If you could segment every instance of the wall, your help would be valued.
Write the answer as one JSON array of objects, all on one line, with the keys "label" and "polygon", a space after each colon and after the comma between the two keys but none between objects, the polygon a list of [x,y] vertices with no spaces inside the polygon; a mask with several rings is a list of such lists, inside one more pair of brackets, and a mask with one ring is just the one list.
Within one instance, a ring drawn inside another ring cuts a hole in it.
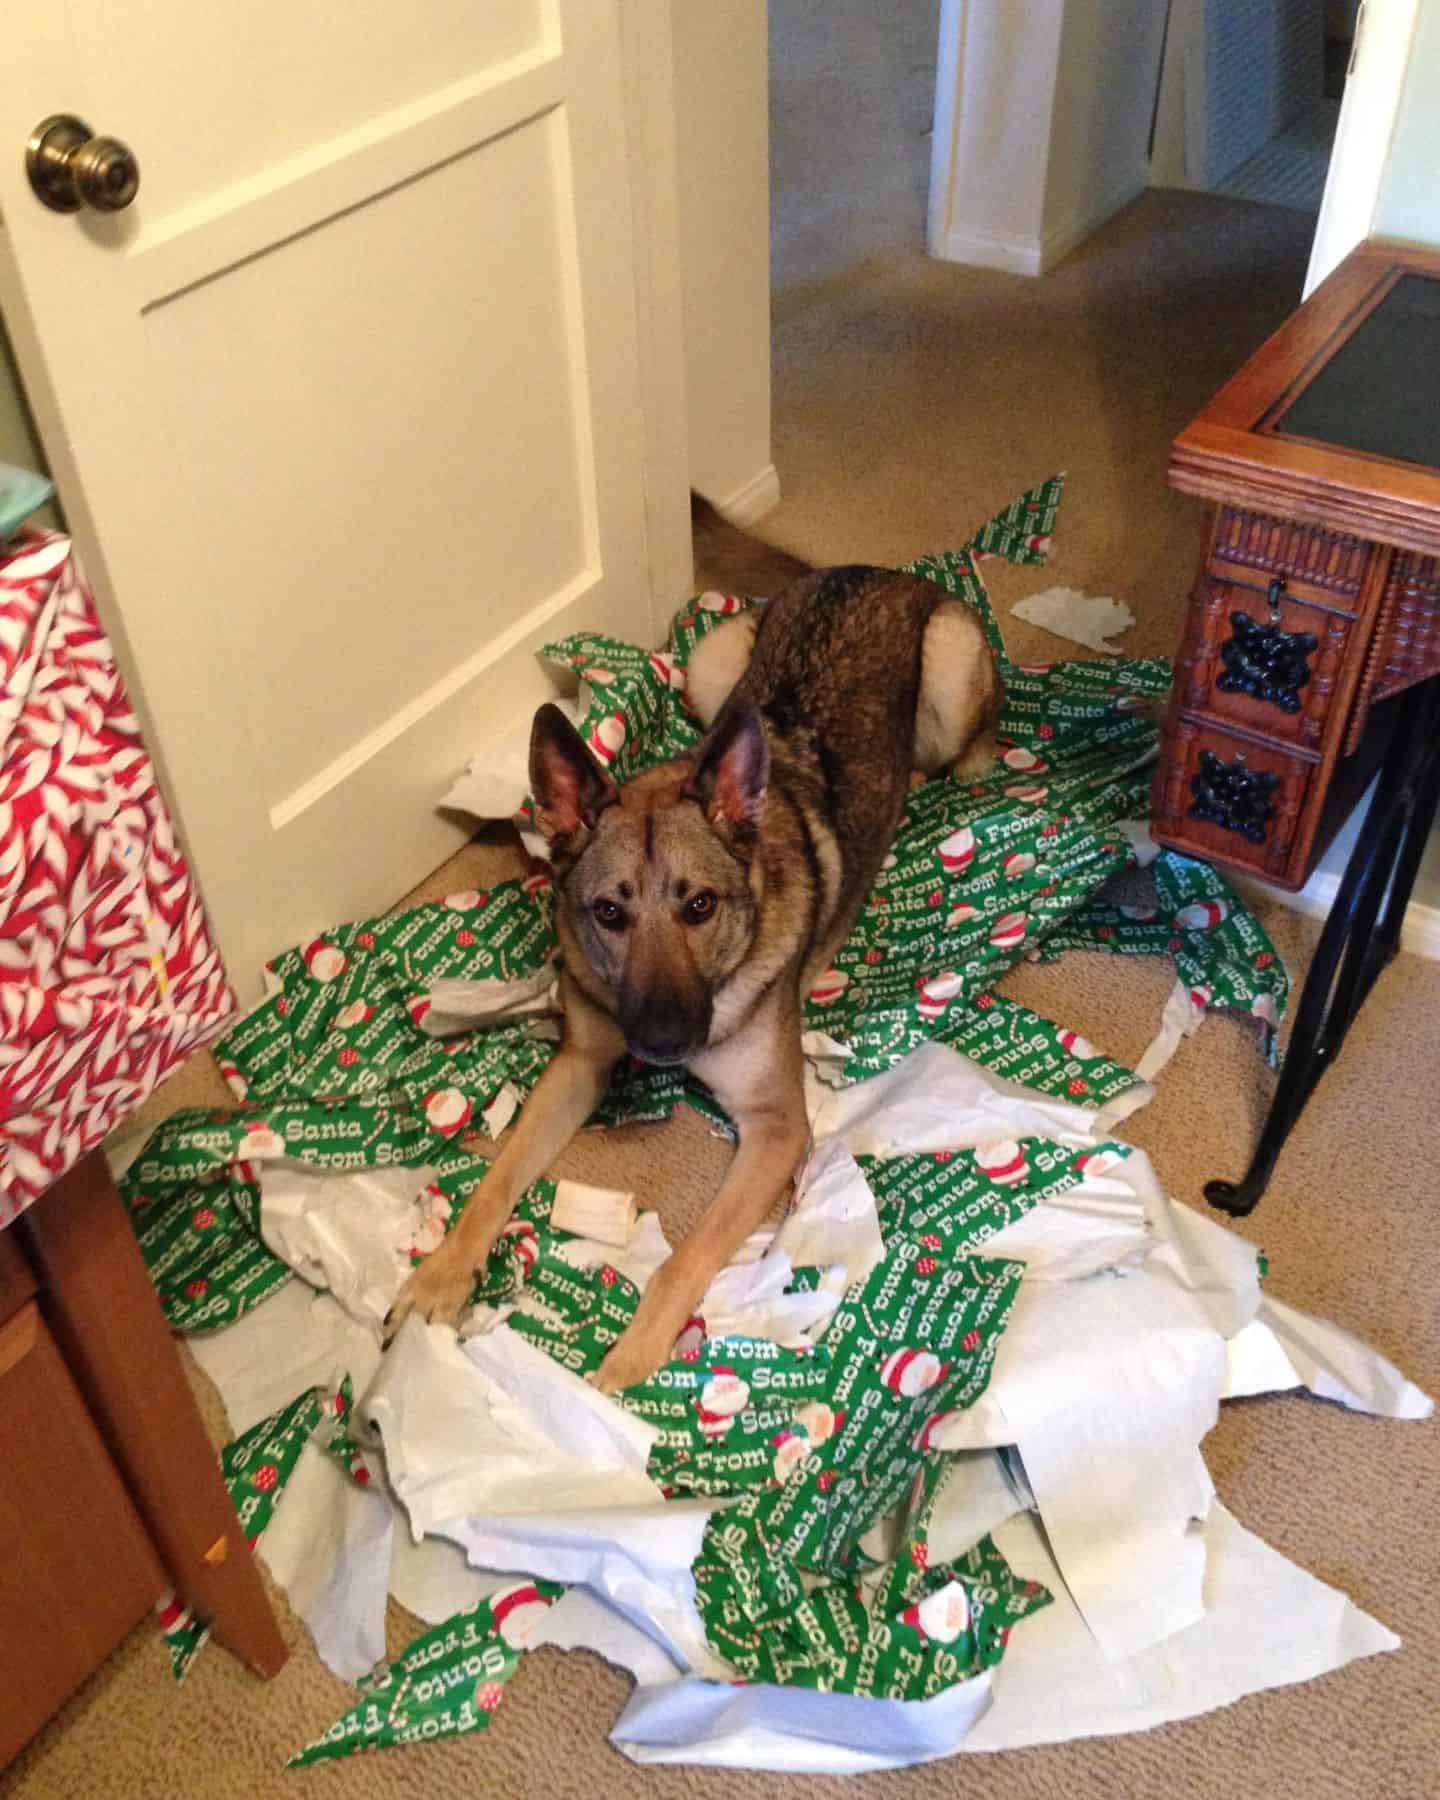
[{"label": "wall", "polygon": [[1151,0],[1065,0],[1044,208],[1044,256],[1051,263],[1145,189],[1149,181],[1149,141],[1165,26],[1165,8]]},{"label": "wall", "polygon": [[0,325],[0,461],[44,472],[45,466],[22,400],[18,374],[15,368],[8,343]]},{"label": "wall", "polygon": [[1143,190],[1148,181],[1148,146],[1166,11],[1156,0],[943,0],[937,87],[929,246],[936,257],[1034,275],[1041,273]]},{"label": "wall", "polygon": [[1376,202],[1372,234],[1440,245],[1440,104],[1436,98],[1440,82],[1440,0],[1419,0],[1402,92]]},{"label": "wall", "polygon": [[943,0],[936,84],[936,105],[928,242],[933,257],[1030,274],[1040,274],[1052,112],[1059,55],[1064,0]]},{"label": "wall", "polygon": [[762,0],[672,0],[680,230],[690,477],[693,485],[742,522],[757,518],[780,497],[770,450],[770,324],[767,13]]},{"label": "wall", "polygon": [[778,303],[788,289],[816,285],[873,258],[924,252],[941,0],[769,0],[769,153],[772,293]]}]

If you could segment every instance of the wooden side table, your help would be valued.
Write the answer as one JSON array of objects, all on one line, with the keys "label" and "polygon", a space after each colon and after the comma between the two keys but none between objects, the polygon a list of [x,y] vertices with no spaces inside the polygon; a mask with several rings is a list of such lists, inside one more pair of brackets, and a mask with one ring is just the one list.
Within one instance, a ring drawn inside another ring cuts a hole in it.
[{"label": "wooden side table", "polygon": [[1378,772],[1378,797],[1322,934],[1269,1118],[1243,1181],[1209,1183],[1210,1202],[1238,1215],[1253,1209],[1295,1122],[1380,970],[1398,949],[1400,927],[1440,796],[1440,254],[1372,241],[1351,254],[1174,442],[1170,484],[1215,503],[1210,536],[1187,617],[1153,796],[1153,833],[1164,844],[1296,890],[1305,884],[1335,833]]}]

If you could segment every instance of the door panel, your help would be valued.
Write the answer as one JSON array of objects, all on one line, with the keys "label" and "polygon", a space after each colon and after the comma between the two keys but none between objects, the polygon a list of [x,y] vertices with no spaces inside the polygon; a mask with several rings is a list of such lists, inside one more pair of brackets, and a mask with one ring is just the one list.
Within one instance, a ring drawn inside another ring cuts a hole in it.
[{"label": "door panel", "polygon": [[0,295],[72,525],[168,785],[233,979],[250,998],[264,957],[342,917],[386,905],[438,862],[456,840],[432,803],[487,731],[512,722],[551,690],[533,652],[546,639],[581,627],[651,637],[636,280],[618,0],[512,0],[478,9],[440,0],[337,14],[311,0],[208,18],[165,0],[130,15],[83,19],[77,2],[18,0],[17,41],[35,49],[0,70],[5,117],[18,121],[66,108],[132,145],[142,164],[140,196],[125,213],[59,216],[40,207],[13,164],[0,157]]}]

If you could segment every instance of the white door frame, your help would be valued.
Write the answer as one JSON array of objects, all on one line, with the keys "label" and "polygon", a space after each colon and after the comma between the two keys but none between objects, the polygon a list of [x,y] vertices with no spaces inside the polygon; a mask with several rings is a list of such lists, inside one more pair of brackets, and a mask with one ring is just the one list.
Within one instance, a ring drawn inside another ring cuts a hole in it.
[{"label": "white door frame", "polygon": [[657,629],[663,626],[688,593],[694,567],[689,522],[688,422],[677,174],[676,96],[671,8],[650,0],[621,0],[621,38],[624,67],[627,146],[635,249],[636,316],[642,391],[645,499],[651,613]]}]

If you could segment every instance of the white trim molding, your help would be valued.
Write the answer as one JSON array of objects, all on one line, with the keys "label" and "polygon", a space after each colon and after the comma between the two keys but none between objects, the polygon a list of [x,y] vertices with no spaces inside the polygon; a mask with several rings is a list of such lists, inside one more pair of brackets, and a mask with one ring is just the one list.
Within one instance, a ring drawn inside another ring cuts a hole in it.
[{"label": "white trim molding", "polygon": [[764,518],[779,505],[781,496],[778,473],[773,463],[769,463],[729,495],[715,499],[714,503],[720,512],[735,525],[748,528]]},{"label": "white trim molding", "polygon": [[[1247,897],[1279,903],[1304,916],[1323,920],[1328,916],[1339,889],[1342,873],[1321,868],[1300,892],[1282,890],[1229,869],[1225,871],[1235,887]],[[1440,961],[1440,906],[1412,900],[1402,925],[1401,949],[1427,960]]]}]

